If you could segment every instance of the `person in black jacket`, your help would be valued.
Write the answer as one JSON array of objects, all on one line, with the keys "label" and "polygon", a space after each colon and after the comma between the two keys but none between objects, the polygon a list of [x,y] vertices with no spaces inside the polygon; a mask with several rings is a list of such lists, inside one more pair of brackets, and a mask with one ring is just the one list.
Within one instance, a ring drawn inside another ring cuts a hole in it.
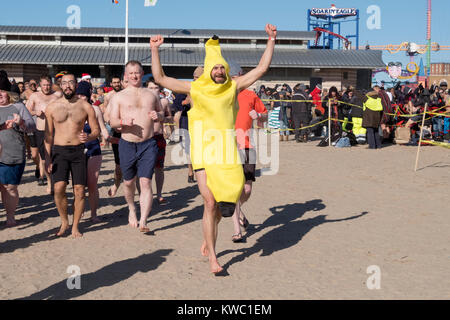
[{"label": "person in black jacket", "polygon": [[[337,88],[334,86],[330,88],[328,96],[323,101],[322,105],[325,110],[325,117],[329,116],[328,115],[328,105],[330,101],[331,108],[331,118],[334,119],[343,120],[344,118],[340,102],[341,98],[339,95]],[[341,122],[332,119],[331,124],[331,136],[338,132],[341,136],[342,132]]]},{"label": "person in black jacket", "polygon": [[[310,100],[309,95],[305,91],[306,87],[302,84],[294,86],[294,93],[292,97],[292,115],[294,123],[295,131],[295,136],[296,142],[307,142],[308,135],[309,133],[309,129],[298,130],[302,127],[308,126],[311,120],[311,104],[305,100]],[[294,100],[304,100],[303,102],[297,102]]]}]

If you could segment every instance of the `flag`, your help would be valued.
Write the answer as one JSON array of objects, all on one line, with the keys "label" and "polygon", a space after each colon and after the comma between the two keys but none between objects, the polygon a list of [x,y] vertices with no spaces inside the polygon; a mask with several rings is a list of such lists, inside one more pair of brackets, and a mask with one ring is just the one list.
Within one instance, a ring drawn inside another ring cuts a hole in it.
[{"label": "flag", "polygon": [[155,6],[157,2],[157,0],[145,0],[144,6],[148,7],[149,6]]},{"label": "flag", "polygon": [[118,0],[112,0],[113,5],[114,4],[118,4]]}]

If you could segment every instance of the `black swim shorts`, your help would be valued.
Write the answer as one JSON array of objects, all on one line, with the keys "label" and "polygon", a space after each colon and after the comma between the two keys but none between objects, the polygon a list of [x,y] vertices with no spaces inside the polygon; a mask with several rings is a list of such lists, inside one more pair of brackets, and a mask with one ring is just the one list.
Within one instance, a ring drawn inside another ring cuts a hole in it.
[{"label": "black swim shorts", "polygon": [[242,163],[243,163],[243,167],[245,179],[247,181],[255,181],[256,161],[256,150],[251,148],[249,148],[244,149],[240,149],[239,151]]},{"label": "black swim shorts", "polygon": [[71,172],[73,185],[86,185],[87,181],[87,162],[84,150],[85,148],[84,144],[73,146],[60,146],[54,145],[52,149],[52,181],[55,182],[63,181],[68,182],[69,176]]},{"label": "black swim shorts", "polygon": [[41,160],[45,160],[45,142],[44,144],[45,138],[45,131],[37,130],[35,132],[36,146],[38,149]]}]

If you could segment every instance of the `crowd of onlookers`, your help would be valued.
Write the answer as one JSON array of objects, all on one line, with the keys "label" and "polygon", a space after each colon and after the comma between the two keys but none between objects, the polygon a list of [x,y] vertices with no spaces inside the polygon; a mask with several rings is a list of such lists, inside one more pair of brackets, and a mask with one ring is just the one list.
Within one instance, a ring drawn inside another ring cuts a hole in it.
[{"label": "crowd of onlookers", "polygon": [[313,88],[299,83],[292,88],[287,84],[278,84],[272,87],[261,85],[257,93],[269,112],[268,129],[275,129],[280,132],[280,141],[287,141],[292,134],[297,142],[305,142],[314,137],[328,139],[328,119],[330,114],[332,120],[330,136],[333,143],[343,137],[348,136],[351,142],[362,144],[368,142],[370,148],[380,148],[382,143],[417,143],[423,112],[427,104],[427,113],[423,129],[424,137],[440,142],[450,141],[450,95],[447,83],[443,82],[439,84],[435,83],[428,88],[420,85],[414,89],[408,85],[398,84],[391,88],[384,88],[384,84],[375,86],[369,90],[357,90],[353,87],[348,87],[344,90],[339,90],[334,86],[328,89],[322,89],[321,85],[317,85]]}]

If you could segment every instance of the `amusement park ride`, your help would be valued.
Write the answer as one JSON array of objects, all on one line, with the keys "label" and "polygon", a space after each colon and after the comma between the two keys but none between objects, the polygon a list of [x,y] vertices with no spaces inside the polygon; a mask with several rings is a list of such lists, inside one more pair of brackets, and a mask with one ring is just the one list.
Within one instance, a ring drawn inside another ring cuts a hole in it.
[{"label": "amusement park ride", "polygon": [[[352,50],[352,42],[348,39],[355,38],[356,44],[355,49],[378,50],[385,50],[392,54],[397,53],[401,51],[406,53],[410,58],[410,62],[406,66],[406,70],[402,70],[402,64],[399,62],[390,62],[385,69],[374,70],[374,74],[381,72],[387,72],[394,81],[411,79],[418,75],[424,80],[430,76],[431,52],[450,50],[450,46],[442,46],[435,42],[431,43],[431,0],[427,0],[428,5],[427,16],[427,38],[428,44],[424,45],[419,45],[412,42],[403,42],[398,45],[373,45],[359,46],[359,10],[352,8],[341,9],[333,5],[329,8],[320,9],[316,8],[308,10],[308,31],[316,31],[316,38],[313,45],[309,45],[309,49],[334,49],[334,41],[338,40],[337,49]],[[341,24],[347,22],[356,22],[355,34],[344,36],[341,35]],[[421,62],[420,68],[414,61],[414,56],[427,54],[427,68],[425,73]]]}]

